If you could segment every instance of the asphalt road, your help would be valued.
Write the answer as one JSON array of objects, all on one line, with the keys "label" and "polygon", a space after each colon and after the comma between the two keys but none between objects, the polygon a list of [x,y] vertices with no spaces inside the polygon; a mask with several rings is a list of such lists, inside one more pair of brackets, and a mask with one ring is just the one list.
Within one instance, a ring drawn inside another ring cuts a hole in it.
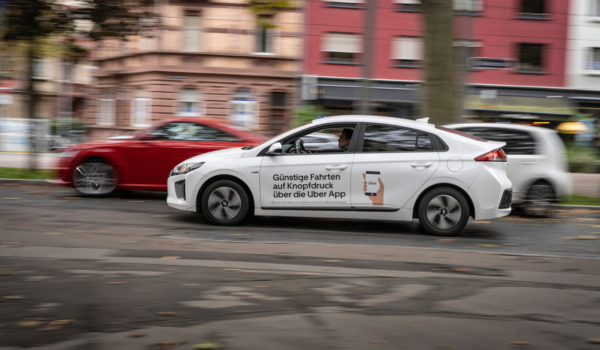
[{"label": "asphalt road", "polygon": [[427,236],[416,225],[361,221],[277,218],[255,218],[242,226],[225,228],[210,225],[200,216],[171,209],[165,203],[165,193],[122,192],[106,198],[83,198],[70,188],[0,185],[0,350],[31,348],[47,350],[114,350],[221,349],[229,350],[390,349],[598,349],[600,345],[600,272],[598,240],[565,238],[583,236],[600,237],[600,213],[588,211],[561,211],[553,219],[533,220],[514,215],[500,220],[470,224],[462,236],[450,239]]},{"label": "asphalt road", "polygon": [[[18,217],[20,223],[37,223],[42,227],[50,225],[59,229],[77,227],[81,229],[109,229],[115,234],[129,230],[134,226],[136,230],[152,230],[156,236],[172,237],[214,241],[275,243],[295,243],[304,242],[338,244],[411,247],[494,252],[493,253],[594,258],[600,258],[600,245],[595,237],[600,238],[600,211],[580,209],[570,210],[556,210],[551,218],[534,219],[521,216],[518,211],[507,217],[490,221],[470,222],[460,236],[448,239],[426,235],[420,228],[416,220],[413,224],[390,222],[300,218],[257,217],[238,227],[222,227],[211,225],[201,216],[172,209],[165,202],[166,194],[154,192],[120,192],[105,198],[86,198],[79,196],[74,189],[58,187],[32,187],[17,185],[0,187],[0,213],[11,207],[11,217]],[[114,221],[127,213],[148,214],[149,221]],[[53,223],[56,213],[61,213],[59,224]]]}]

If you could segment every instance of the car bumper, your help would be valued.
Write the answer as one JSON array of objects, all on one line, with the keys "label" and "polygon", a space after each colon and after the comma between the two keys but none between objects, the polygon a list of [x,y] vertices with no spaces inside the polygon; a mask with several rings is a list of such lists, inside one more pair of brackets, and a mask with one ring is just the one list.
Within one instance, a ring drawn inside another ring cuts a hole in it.
[{"label": "car bumper", "polygon": [[204,179],[202,174],[198,172],[190,172],[192,173],[182,175],[170,176],[167,182],[167,190],[168,194],[167,199],[167,203],[170,207],[181,210],[195,212],[197,211],[196,204],[197,194],[202,184]]},{"label": "car bumper", "polygon": [[482,220],[498,218],[506,216],[511,213],[511,208],[500,209],[500,205],[505,191],[512,189],[512,183],[508,178],[502,164],[490,164],[484,166],[479,174],[467,192],[472,200],[474,208],[474,220]]}]

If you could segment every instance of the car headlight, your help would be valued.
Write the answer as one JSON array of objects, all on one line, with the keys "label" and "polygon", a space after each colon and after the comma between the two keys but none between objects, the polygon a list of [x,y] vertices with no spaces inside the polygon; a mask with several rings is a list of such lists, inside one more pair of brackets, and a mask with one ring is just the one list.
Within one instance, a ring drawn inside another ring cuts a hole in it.
[{"label": "car headlight", "polygon": [[185,174],[186,174],[200,167],[205,163],[203,162],[195,162],[193,163],[187,163],[181,164],[177,166],[171,171],[170,176]]},{"label": "car headlight", "polygon": [[71,158],[75,156],[79,151],[65,151],[61,153],[60,153],[59,157],[62,158]]}]

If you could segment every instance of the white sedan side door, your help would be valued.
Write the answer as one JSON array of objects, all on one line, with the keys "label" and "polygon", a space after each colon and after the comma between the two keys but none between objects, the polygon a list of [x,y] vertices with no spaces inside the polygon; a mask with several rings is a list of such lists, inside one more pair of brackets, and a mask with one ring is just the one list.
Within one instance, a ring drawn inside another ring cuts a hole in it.
[{"label": "white sedan side door", "polygon": [[[284,154],[274,156],[264,155],[260,172],[260,201],[262,209],[277,209],[292,210],[296,209],[314,210],[350,210],[350,188],[354,153],[349,151],[345,152],[297,154],[286,153],[290,145],[284,143],[283,148]],[[354,138],[358,138],[355,133]]]},{"label": "white sedan side door", "polygon": [[435,172],[441,163],[439,157],[428,134],[418,131],[395,126],[375,124],[366,124],[364,133],[362,151],[355,154],[352,172],[352,206],[354,210],[385,211],[397,211],[416,193]]}]

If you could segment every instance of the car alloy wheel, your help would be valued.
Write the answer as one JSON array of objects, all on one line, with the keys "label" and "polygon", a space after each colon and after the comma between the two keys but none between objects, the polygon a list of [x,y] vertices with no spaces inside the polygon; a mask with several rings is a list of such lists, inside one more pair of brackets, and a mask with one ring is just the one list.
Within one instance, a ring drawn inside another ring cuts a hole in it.
[{"label": "car alloy wheel", "polygon": [[219,187],[211,193],[208,199],[208,205],[210,213],[216,218],[223,221],[229,221],[234,219],[238,215],[241,210],[241,201],[240,197],[236,191],[229,187]]},{"label": "car alloy wheel", "polygon": [[79,165],[75,170],[73,176],[73,183],[76,189],[81,193],[85,195],[98,196],[109,194],[116,188],[117,182],[117,173],[111,165],[100,161],[94,162],[86,162]]},{"label": "car alloy wheel", "polygon": [[233,181],[227,180],[220,180],[208,186],[202,196],[202,211],[207,219],[213,224],[222,225],[235,225],[241,223],[247,216],[249,209],[249,202],[247,193],[240,185]]},{"label": "car alloy wheel", "polygon": [[469,206],[467,201],[464,196],[458,191],[454,189],[445,187],[440,187],[427,192],[422,198],[419,204],[418,211],[418,216],[421,226],[430,234],[441,236],[452,236],[457,234],[466,226],[469,216]]},{"label": "car alloy wheel", "polygon": [[430,223],[435,227],[441,230],[447,230],[452,228],[457,225],[460,220],[462,211],[459,202],[451,196],[445,195],[440,195],[433,198],[427,205],[427,217]]},{"label": "car alloy wheel", "polygon": [[522,210],[526,215],[534,217],[544,217],[548,215],[551,209],[551,205],[555,198],[553,187],[548,183],[544,181],[538,181],[528,188],[526,199],[526,203],[523,205]]}]

